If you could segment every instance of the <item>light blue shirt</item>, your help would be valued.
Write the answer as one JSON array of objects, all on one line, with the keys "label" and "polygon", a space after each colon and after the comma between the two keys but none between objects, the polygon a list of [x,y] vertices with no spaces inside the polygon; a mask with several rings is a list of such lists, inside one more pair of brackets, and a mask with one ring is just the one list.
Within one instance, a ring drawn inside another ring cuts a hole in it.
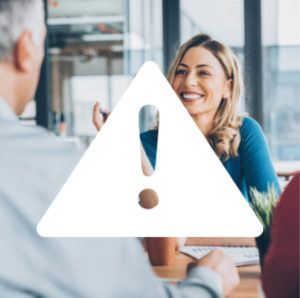
[{"label": "light blue shirt", "polygon": [[22,125],[12,110],[4,100],[0,99],[0,235],[1,239],[0,250],[0,297],[18,298],[33,297],[92,297],[108,298],[117,297],[123,298],[164,297],[222,297],[222,288],[221,279],[206,267],[199,267],[192,270],[187,278],[175,287],[158,279],[154,274],[146,258],[141,245],[137,239],[133,238],[40,238],[36,232],[36,226],[83,153],[75,144],[62,141],[41,127]]}]

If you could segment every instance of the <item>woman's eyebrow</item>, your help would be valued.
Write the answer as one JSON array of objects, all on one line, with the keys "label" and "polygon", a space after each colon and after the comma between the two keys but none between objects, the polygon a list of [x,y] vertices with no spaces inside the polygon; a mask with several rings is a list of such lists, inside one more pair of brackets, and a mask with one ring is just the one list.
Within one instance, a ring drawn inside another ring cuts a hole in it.
[{"label": "woman's eyebrow", "polygon": [[182,66],[187,68],[189,67],[185,64],[183,63],[181,63],[177,66]]},{"label": "woman's eyebrow", "polygon": [[214,68],[212,66],[205,64],[200,64],[196,66],[196,68],[207,67]]},{"label": "woman's eyebrow", "polygon": [[[207,67],[209,67],[213,69],[213,67],[207,64],[200,64],[196,66],[196,68]],[[177,66],[183,66],[181,67],[189,68],[188,65],[184,64],[185,63],[181,63]]]}]

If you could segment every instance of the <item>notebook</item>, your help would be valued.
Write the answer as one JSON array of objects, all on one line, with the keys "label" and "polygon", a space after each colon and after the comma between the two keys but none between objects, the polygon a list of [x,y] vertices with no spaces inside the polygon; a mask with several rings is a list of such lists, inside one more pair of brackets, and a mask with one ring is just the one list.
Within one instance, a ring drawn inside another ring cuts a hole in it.
[{"label": "notebook", "polygon": [[226,254],[232,258],[236,266],[241,266],[259,264],[259,253],[257,247],[247,247],[227,246],[183,246],[179,251],[183,253],[193,257],[197,259],[200,259],[211,251],[215,249],[219,249],[223,250]]}]

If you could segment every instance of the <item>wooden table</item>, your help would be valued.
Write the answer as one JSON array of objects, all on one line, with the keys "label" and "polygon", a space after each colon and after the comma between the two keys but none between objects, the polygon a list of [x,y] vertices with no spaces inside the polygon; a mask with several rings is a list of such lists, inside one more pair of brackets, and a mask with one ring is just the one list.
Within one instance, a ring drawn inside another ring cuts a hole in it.
[{"label": "wooden table", "polygon": [[[258,287],[260,283],[260,265],[252,265],[248,266],[238,267],[238,271],[240,276],[240,282],[238,286],[231,292],[228,298],[258,298]],[[186,275],[186,265],[194,259],[176,251],[174,264],[169,266],[153,266],[154,271],[159,277],[164,278],[171,280],[177,280],[184,279]]]}]

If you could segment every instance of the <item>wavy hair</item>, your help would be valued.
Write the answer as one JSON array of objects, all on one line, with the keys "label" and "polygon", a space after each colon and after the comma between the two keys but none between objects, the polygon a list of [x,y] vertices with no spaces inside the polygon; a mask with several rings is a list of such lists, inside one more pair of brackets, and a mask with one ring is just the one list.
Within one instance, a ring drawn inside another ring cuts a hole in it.
[{"label": "wavy hair", "polygon": [[232,50],[218,41],[212,39],[209,35],[203,34],[198,34],[183,44],[178,51],[175,58],[172,63],[169,71],[167,77],[170,84],[173,85],[176,71],[179,64],[188,50],[193,47],[201,46],[208,50],[217,58],[223,69],[227,80],[232,80],[232,90],[230,98],[224,98],[223,97],[214,118],[212,127],[207,134],[207,139],[217,155],[224,162],[231,156],[238,156],[238,149],[240,142],[240,134],[239,130],[242,121],[238,114],[240,94],[241,93],[242,83],[238,62],[236,57]]}]

